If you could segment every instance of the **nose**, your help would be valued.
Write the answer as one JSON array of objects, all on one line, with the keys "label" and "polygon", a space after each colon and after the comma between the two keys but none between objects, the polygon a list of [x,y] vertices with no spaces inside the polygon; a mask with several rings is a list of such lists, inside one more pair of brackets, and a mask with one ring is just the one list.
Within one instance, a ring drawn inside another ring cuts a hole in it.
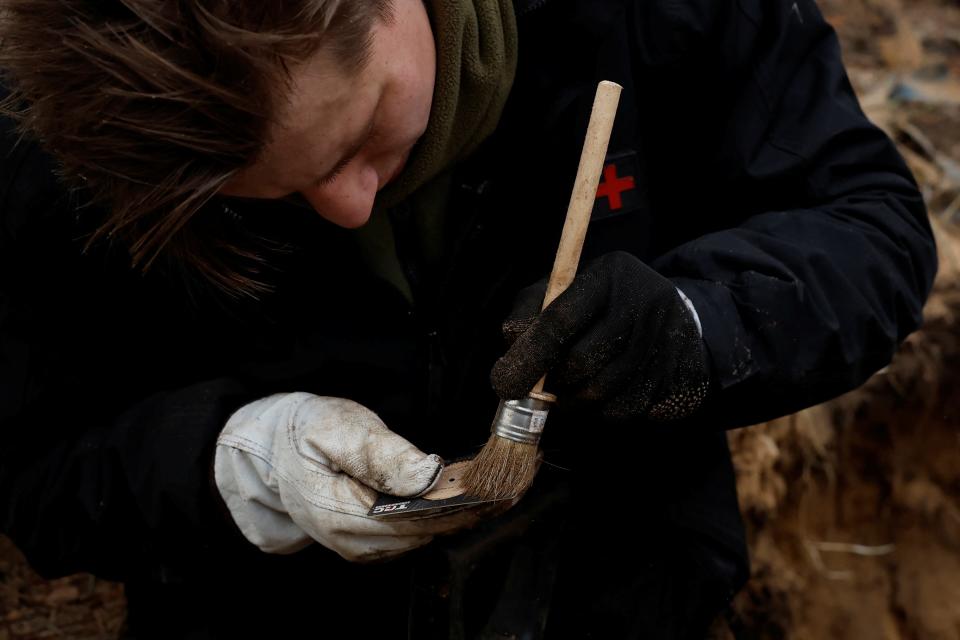
[{"label": "nose", "polygon": [[370,217],[379,185],[379,175],[372,165],[359,162],[351,162],[336,179],[327,184],[315,186],[301,191],[301,194],[322,217],[335,224],[347,228],[357,228],[366,223]]}]

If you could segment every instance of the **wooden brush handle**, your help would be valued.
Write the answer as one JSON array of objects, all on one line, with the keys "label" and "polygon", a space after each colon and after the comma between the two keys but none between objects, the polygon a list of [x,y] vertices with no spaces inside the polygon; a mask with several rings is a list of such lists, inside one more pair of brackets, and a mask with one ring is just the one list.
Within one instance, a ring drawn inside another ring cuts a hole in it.
[{"label": "wooden brush handle", "polygon": [[[600,176],[603,168],[622,87],[614,82],[602,81],[598,86],[582,151],[579,166],[555,260],[544,299],[542,309],[554,301],[574,280],[587,229],[595,203]],[[545,379],[540,378],[531,393],[542,393]]]}]

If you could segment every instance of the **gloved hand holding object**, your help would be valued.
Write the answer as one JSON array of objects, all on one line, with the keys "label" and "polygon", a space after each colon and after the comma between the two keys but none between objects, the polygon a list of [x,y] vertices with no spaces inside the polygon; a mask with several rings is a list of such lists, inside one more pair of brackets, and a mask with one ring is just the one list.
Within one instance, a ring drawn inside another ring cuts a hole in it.
[{"label": "gloved hand holding object", "polygon": [[546,286],[546,279],[521,291],[503,330],[512,347],[494,366],[491,377],[495,390],[504,399],[524,397],[540,377],[549,371],[549,379],[561,400],[596,407],[604,417],[612,419],[646,419],[662,422],[684,418],[694,413],[706,398],[710,382],[708,362],[695,313],[684,301],[672,283],[629,253],[618,251],[601,256],[582,269],[570,287],[538,315]]},{"label": "gloved hand holding object", "polygon": [[427,544],[436,535],[451,533],[477,524],[483,518],[510,507],[509,503],[464,508],[437,515],[384,520],[367,516],[379,492],[400,496],[415,496],[432,489],[444,466],[439,456],[424,454],[409,442],[389,430],[371,410],[351,400],[300,393],[277,394],[251,403],[234,412],[218,439],[215,461],[215,482],[236,524],[247,539],[267,553],[292,553],[316,540],[348,560],[360,562],[388,558]]}]

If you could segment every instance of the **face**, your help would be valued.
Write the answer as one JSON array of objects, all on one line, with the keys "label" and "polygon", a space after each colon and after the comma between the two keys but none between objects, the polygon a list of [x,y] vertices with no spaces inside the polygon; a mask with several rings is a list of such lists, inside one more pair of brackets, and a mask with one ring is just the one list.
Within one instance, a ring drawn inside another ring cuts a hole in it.
[{"label": "face", "polygon": [[371,54],[367,65],[360,73],[349,75],[341,70],[332,56],[322,51],[301,67],[293,70],[293,88],[287,104],[271,128],[271,139],[258,161],[239,172],[221,191],[226,195],[254,198],[279,198],[298,193],[323,217],[335,224],[349,228],[361,227],[369,218],[376,193],[397,176],[403,168],[413,146],[426,130],[433,94],[436,67],[434,38],[422,0],[394,0],[394,18],[388,25],[377,21],[373,27]]}]

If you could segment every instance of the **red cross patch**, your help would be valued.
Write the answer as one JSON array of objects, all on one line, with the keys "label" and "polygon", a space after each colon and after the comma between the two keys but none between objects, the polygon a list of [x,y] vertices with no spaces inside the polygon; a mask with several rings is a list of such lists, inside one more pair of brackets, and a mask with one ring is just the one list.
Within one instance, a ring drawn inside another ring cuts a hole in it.
[{"label": "red cross patch", "polygon": [[594,220],[621,215],[634,211],[640,208],[641,201],[637,181],[639,177],[639,166],[635,152],[629,151],[614,154],[607,156],[597,191],[596,199],[592,216]]}]

